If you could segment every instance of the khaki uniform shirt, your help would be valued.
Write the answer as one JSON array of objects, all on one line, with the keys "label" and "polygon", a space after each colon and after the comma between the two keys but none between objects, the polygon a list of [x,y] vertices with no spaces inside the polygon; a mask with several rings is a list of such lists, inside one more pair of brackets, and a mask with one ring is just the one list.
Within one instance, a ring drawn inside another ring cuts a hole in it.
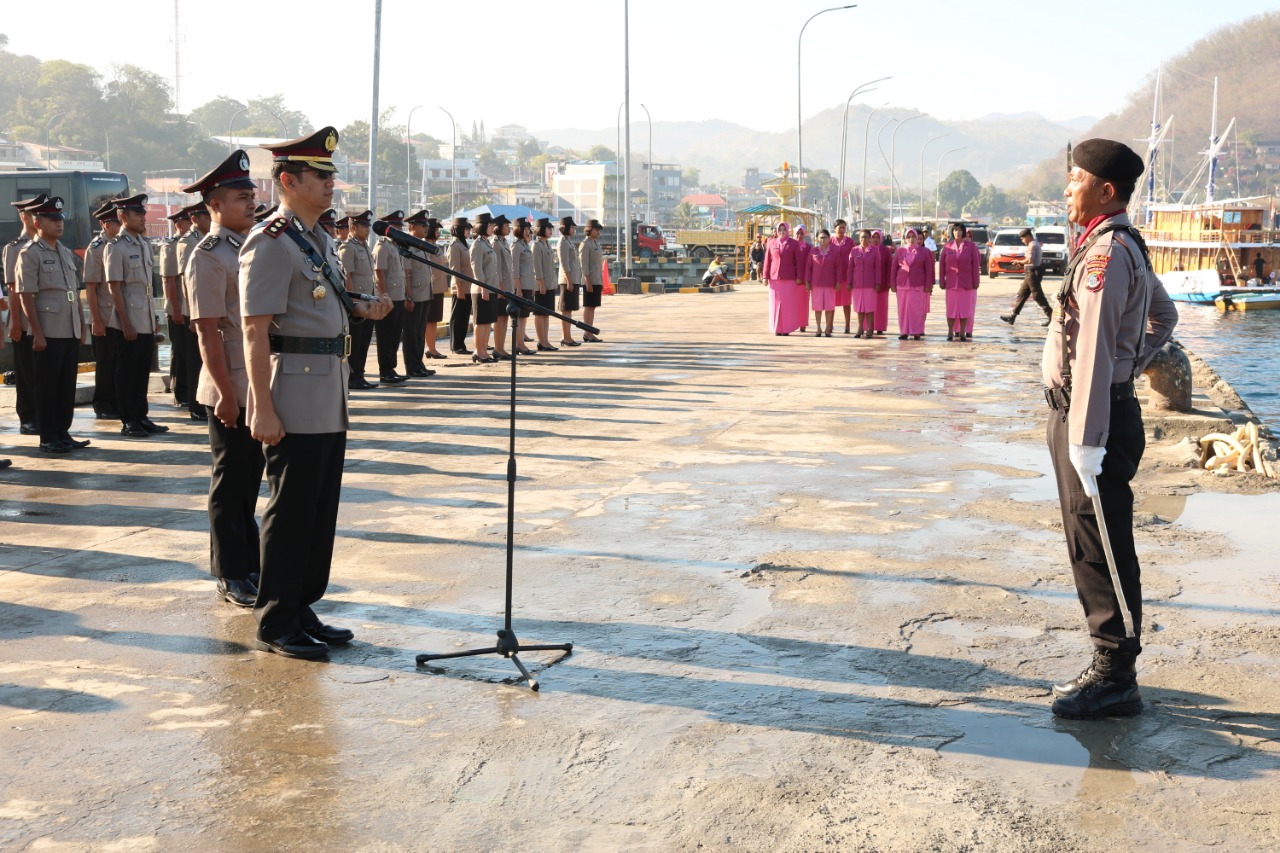
[{"label": "khaki uniform shirt", "polygon": [[523,291],[532,291],[536,290],[533,253],[528,243],[522,240],[517,240],[513,245],[511,251],[513,278],[516,287]]},{"label": "khaki uniform shirt", "polygon": [[[30,238],[24,233],[5,245],[3,252],[0,256],[0,262],[3,266],[3,278],[5,291],[12,295],[14,291],[18,254]],[[29,333],[30,329],[27,320],[23,311],[11,303],[10,312],[16,311],[23,333]]]},{"label": "khaki uniform shirt", "polygon": [[[348,318],[341,302],[320,271],[315,270],[300,247],[288,236],[267,234],[266,226],[282,216],[294,220],[294,213],[283,207],[251,232],[238,257],[241,317],[272,315],[269,333],[306,338],[334,338],[349,334]],[[348,428],[347,387],[349,368],[346,359],[333,354],[271,353],[271,391],[274,408],[287,433],[320,434],[343,432]],[[294,225],[332,267],[336,260],[330,239],[318,224],[308,231]],[[313,294],[317,284],[322,284],[324,296],[316,299]],[[251,388],[247,405],[250,420],[254,404]]]},{"label": "khaki uniform shirt", "polygon": [[[473,278],[495,287],[500,286],[501,281],[497,253],[487,239],[477,238],[470,245],[470,261],[473,271]],[[483,295],[492,298],[492,294],[486,291],[480,291],[475,294],[478,299]]]},{"label": "khaki uniform shirt", "polygon": [[105,324],[112,311],[112,302],[105,274],[104,253],[108,240],[105,234],[100,234],[90,242],[85,251],[83,280],[87,289],[93,284],[90,300],[96,298],[99,314]]},{"label": "khaki uniform shirt", "polygon": [[[1104,447],[1109,436],[1110,386],[1137,376],[1172,335],[1178,313],[1158,278],[1147,270],[1141,249],[1128,233],[1113,231],[1099,237],[1076,265],[1070,281],[1064,283],[1065,298],[1056,310],[1042,356],[1042,377],[1046,388],[1063,389],[1063,348],[1065,343],[1071,374],[1071,398],[1068,420],[1069,443]],[[1127,215],[1122,212],[1099,224],[1131,224]]]},{"label": "khaki uniform shirt", "polygon": [[[475,277],[468,248],[459,240],[455,240],[449,245],[448,256],[448,266],[457,273],[471,277]],[[472,285],[467,281],[457,276],[450,276],[450,283],[455,293],[462,297],[471,295]]]},{"label": "khaki uniform shirt", "polygon": [[[156,261],[162,281],[166,283],[168,279],[179,275],[176,247],[176,243],[180,236],[163,239],[159,244],[156,257]],[[172,314],[175,307],[168,304],[168,288],[161,289],[165,299],[165,310],[167,314]],[[181,301],[181,285],[179,281],[179,301]],[[180,304],[177,308],[181,311]]]},{"label": "khaki uniform shirt", "polygon": [[583,239],[578,251],[585,284],[593,288],[603,287],[603,278],[602,271],[604,259],[604,254],[597,241],[589,237]]},{"label": "khaki uniform shirt", "polygon": [[375,283],[373,257],[366,243],[352,237],[339,244],[337,256],[343,270],[350,278],[349,289],[366,295],[375,295]]},{"label": "khaki uniform shirt", "polygon": [[[237,402],[241,408],[247,406],[248,380],[244,351],[239,286],[239,253],[246,240],[243,236],[214,223],[209,234],[192,252],[185,269],[184,279],[190,292],[190,320],[218,318],[217,333],[221,339],[226,362]],[[222,398],[206,363],[202,363],[196,394],[197,402],[215,408]]]},{"label": "khaki uniform shirt", "polygon": [[404,300],[406,288],[405,271],[402,257],[396,244],[390,238],[380,237],[376,242],[373,252],[373,258],[375,269],[384,271],[384,285],[387,293],[393,302]]},{"label": "khaki uniform shirt", "polygon": [[18,253],[14,292],[20,294],[34,294],[35,308],[44,337],[82,340],[84,327],[82,309],[78,293],[78,279],[75,254],[60,242],[50,247],[43,239],[37,238],[26,243]]},{"label": "khaki uniform shirt", "polygon": [[[152,292],[152,274],[154,265],[149,244],[145,237],[139,237],[123,229],[118,236],[107,244],[103,255],[108,282],[122,282],[123,299],[129,319],[138,334],[153,334],[156,330]],[[107,322],[108,328],[123,330],[121,319],[114,308],[113,302],[113,309]]]},{"label": "khaki uniform shirt", "polygon": [[184,316],[188,314],[191,297],[190,285],[186,280],[186,271],[191,257],[206,235],[193,226],[188,230],[186,234],[176,240],[173,247],[173,253],[176,257],[179,280],[177,290],[180,302],[180,311]]},{"label": "khaki uniform shirt", "polygon": [[505,237],[499,237],[495,235],[491,239],[498,263],[499,280],[501,289],[505,292],[513,292],[512,253]]},{"label": "khaki uniform shirt", "polygon": [[[450,276],[446,270],[431,266],[432,295],[442,295],[448,292]],[[438,263],[442,261],[438,255],[435,259]]]},{"label": "khaki uniform shirt", "polygon": [[555,264],[549,244],[544,238],[535,238],[532,247],[534,266],[535,283],[541,293],[555,290],[556,272]]},{"label": "khaki uniform shirt", "polygon": [[411,257],[404,260],[409,280],[408,298],[415,302],[427,302],[431,300],[434,292],[432,286],[432,267],[425,263]]},{"label": "khaki uniform shirt", "polygon": [[577,287],[582,283],[582,268],[578,251],[568,237],[562,235],[557,247],[558,260],[560,269],[559,284],[569,286],[571,290]]}]

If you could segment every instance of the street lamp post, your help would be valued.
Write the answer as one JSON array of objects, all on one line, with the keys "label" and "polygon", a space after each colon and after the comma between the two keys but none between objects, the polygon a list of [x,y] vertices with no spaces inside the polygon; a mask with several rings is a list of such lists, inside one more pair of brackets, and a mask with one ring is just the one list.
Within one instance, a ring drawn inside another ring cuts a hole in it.
[{"label": "street lamp post", "polygon": [[869,145],[869,131],[871,120],[878,111],[888,104],[887,100],[885,103],[872,110],[868,117],[864,133],[864,139],[862,169],[858,210],[858,228],[865,228],[865,208],[867,160]]},{"label": "street lamp post", "polygon": [[456,122],[450,112],[441,107],[439,109],[449,117],[451,122],[452,142],[451,152],[452,156],[451,177],[451,216],[457,216],[457,170],[456,166],[457,158],[457,127]]},{"label": "street lamp post", "polygon": [[616,228],[621,229],[623,200],[620,188],[622,179],[621,159],[622,155],[622,140],[621,131],[622,111],[626,101],[619,103],[616,118],[616,137],[615,160],[615,206],[614,204]]},{"label": "street lamp post", "polygon": [[798,191],[798,206],[804,208],[804,181],[802,131],[802,109],[801,105],[802,89],[802,40],[806,27],[817,17],[828,12],[857,8],[855,4],[824,9],[810,16],[802,27],[797,40],[797,146],[798,150],[797,165],[800,185]]},{"label": "street lamp post", "polygon": [[46,169],[51,169],[51,156],[50,152],[51,144],[51,128],[53,121],[68,114],[66,111],[53,115],[46,123],[46,147],[45,151],[46,163]]},{"label": "street lamp post", "polygon": [[923,218],[925,210],[925,182],[924,159],[925,151],[932,142],[948,137],[950,134],[942,134],[932,138],[923,144],[921,148],[920,163],[920,202],[919,215]]},{"label": "street lamp post", "polygon": [[269,113],[279,121],[282,129],[284,139],[287,139],[291,138],[287,123],[285,121],[279,114],[272,110],[268,110]]},{"label": "street lamp post", "polygon": [[250,109],[246,106],[233,114],[228,126],[228,131],[229,149],[234,150],[235,146],[234,142],[233,129],[235,119]]},{"label": "street lamp post", "polygon": [[842,127],[839,186],[838,194],[839,198],[838,207],[842,201],[845,190],[846,171],[848,118],[849,107],[853,98],[859,94],[876,90],[865,88],[875,83],[890,79],[892,77],[885,77],[862,84],[853,91],[846,102]]},{"label": "street lamp post", "polygon": [[652,124],[651,117],[646,107],[642,102],[641,107],[645,111],[648,122],[649,129],[648,152],[648,182],[647,201],[646,222],[651,225],[655,224],[653,220],[653,169],[652,146]]},{"label": "street lamp post", "polygon": [[935,219],[938,217],[940,208],[940,182],[941,174],[940,172],[943,159],[950,154],[967,149],[967,146],[961,146],[947,151],[940,155],[938,162],[936,174],[935,205]]},{"label": "street lamp post", "polygon": [[890,175],[891,179],[890,188],[890,227],[892,227],[892,212],[895,193],[898,197],[898,203],[901,207],[901,201],[896,174],[896,135],[902,126],[913,120],[923,117],[925,114],[921,113],[903,120],[899,122],[891,136]]},{"label": "street lamp post", "polygon": [[881,155],[883,161],[890,174],[890,193],[887,210],[889,219],[888,224],[890,231],[890,237],[892,234],[892,209],[893,205],[892,190],[892,167],[888,157],[883,150],[882,141],[882,134],[891,125],[895,126],[899,123],[899,119],[891,119],[882,126],[877,134],[877,147]]},{"label": "street lamp post", "polygon": [[407,145],[406,160],[406,202],[408,207],[413,208],[411,190],[412,170],[411,166],[414,147],[411,132],[411,125],[413,114],[416,110],[422,107],[422,105],[417,105],[410,110],[406,124],[406,141]]}]

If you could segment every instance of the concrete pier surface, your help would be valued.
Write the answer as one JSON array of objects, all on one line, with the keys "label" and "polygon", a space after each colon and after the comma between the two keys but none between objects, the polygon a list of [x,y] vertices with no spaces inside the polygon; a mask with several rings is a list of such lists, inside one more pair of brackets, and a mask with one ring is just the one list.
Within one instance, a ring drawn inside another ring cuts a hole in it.
[{"label": "concrete pier surface", "polygon": [[1013,329],[999,322],[1009,288],[984,286],[974,342],[947,343],[939,293],[925,341],[769,334],[763,288],[748,284],[731,293],[608,297],[597,318],[606,342],[520,360],[514,628],[524,643],[574,643],[573,654],[527,653],[542,691],[513,683],[514,665],[493,655],[416,666],[415,655],[489,645],[502,624],[509,368],[450,357],[432,378],[354,396],[332,586],[317,611],[358,636],[323,662],[298,662],[252,650],[252,615],[217,599],[208,572],[208,433],[154,393],[153,417],[174,430],[150,441],[130,441],[81,406],[72,433],[94,444],[69,456],[41,456],[7,411],[0,423],[0,532],[0,848],[9,851],[685,851],[890,851],[1273,850],[1280,834],[1280,572],[1275,551],[1276,484],[1252,477],[1218,478],[1190,467],[1174,425],[1152,440],[1136,485],[1148,628],[1138,670],[1147,709],[1138,718],[1090,723],[1052,718],[1048,686],[1081,670],[1090,650],[1068,568],[1044,436],[1038,364],[1044,331],[1028,312]]}]

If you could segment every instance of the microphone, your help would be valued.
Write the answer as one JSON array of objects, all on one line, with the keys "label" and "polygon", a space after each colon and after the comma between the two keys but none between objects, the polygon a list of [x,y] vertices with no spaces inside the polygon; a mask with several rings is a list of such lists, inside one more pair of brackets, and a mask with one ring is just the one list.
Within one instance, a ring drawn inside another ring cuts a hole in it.
[{"label": "microphone", "polygon": [[437,245],[417,238],[399,229],[392,227],[384,221],[378,221],[373,223],[372,229],[377,235],[386,237],[401,246],[416,249],[434,255],[443,254],[443,249]]}]

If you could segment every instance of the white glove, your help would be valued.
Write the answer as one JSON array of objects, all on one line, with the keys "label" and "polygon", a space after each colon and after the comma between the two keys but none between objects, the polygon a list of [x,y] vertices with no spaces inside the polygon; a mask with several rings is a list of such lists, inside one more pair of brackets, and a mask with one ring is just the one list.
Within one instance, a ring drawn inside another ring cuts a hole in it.
[{"label": "white glove", "polygon": [[1098,494],[1095,479],[1102,471],[1102,463],[1106,453],[1105,447],[1090,446],[1075,444],[1069,444],[1069,458],[1083,486],[1086,496],[1092,498]]}]

